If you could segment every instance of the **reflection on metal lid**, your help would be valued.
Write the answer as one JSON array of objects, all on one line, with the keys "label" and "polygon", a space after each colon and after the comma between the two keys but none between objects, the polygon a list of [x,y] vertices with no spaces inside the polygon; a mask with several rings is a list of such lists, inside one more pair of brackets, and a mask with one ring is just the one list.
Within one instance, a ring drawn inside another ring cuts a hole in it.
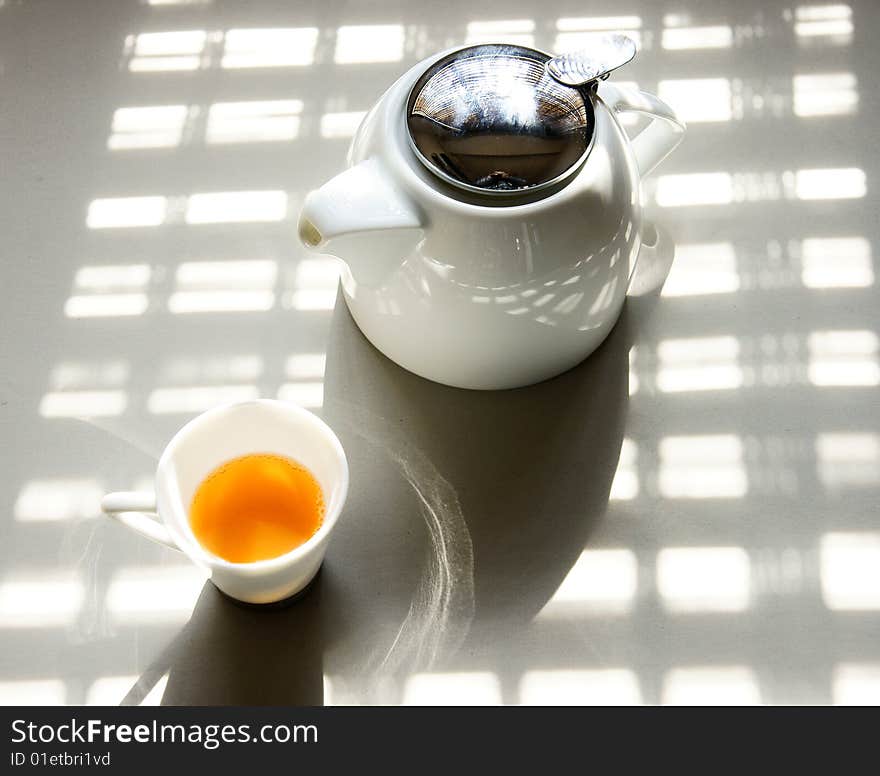
[{"label": "reflection on metal lid", "polygon": [[579,89],[564,86],[549,76],[545,67],[549,55],[519,46],[490,44],[461,49],[439,60],[414,84],[407,106],[407,120],[412,144],[422,162],[435,174],[458,187],[479,192],[516,192],[556,183],[587,155],[593,135],[593,108],[589,97]]}]

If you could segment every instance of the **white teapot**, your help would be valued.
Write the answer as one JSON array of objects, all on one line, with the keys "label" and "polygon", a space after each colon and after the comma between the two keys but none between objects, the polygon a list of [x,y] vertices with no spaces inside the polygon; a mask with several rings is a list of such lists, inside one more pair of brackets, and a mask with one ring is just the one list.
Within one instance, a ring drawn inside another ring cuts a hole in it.
[{"label": "white teapot", "polygon": [[[541,381],[572,368],[601,344],[619,316],[643,240],[639,183],[679,142],[685,127],[670,108],[653,95],[612,85],[603,79],[636,53],[631,40],[617,35],[600,37],[587,51],[558,58],[521,46],[490,44],[451,50],[425,60],[403,75],[367,114],[349,149],[349,168],[306,197],[299,221],[299,236],[306,246],[342,259],[342,291],[354,319],[367,338],[388,357],[415,374],[452,386],[477,389],[513,388]],[[630,142],[616,117],[625,110],[646,113],[654,120]]]}]

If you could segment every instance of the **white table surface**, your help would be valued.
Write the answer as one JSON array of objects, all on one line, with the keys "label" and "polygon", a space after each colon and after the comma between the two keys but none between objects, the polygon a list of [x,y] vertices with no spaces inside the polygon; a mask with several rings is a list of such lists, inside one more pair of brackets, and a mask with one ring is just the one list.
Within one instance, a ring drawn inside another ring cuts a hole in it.
[{"label": "white table surface", "polygon": [[[0,249],[0,703],[825,703],[880,702],[880,445],[878,319],[877,16],[869,1],[820,6],[753,2],[406,2],[0,1]],[[303,194],[342,168],[347,144],[360,116],[403,69],[436,50],[474,37],[517,38],[549,50],[573,44],[579,30],[607,26],[636,30],[643,50],[617,77],[666,97],[690,124],[685,143],[644,186],[647,212],[677,248],[663,291],[630,300],[621,323],[600,351],[563,378],[524,391],[482,395],[430,385],[395,366],[367,345],[336,298],[335,263],[305,254],[294,234]],[[148,487],[159,451],[178,426],[212,403],[258,395],[296,400],[322,413],[343,438],[352,466],[352,492],[317,584],[298,604],[274,613],[242,609],[222,598],[182,556],[141,540],[98,514],[103,491]]]}]

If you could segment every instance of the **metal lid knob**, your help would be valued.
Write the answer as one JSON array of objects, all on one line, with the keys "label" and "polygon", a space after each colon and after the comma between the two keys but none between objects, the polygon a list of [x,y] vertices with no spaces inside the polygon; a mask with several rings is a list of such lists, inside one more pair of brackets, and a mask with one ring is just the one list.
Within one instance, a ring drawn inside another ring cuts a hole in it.
[{"label": "metal lid knob", "polygon": [[634,53],[633,43],[623,36],[601,36],[621,39],[633,47],[626,59],[619,42],[590,48],[589,59],[570,54],[553,60],[548,54],[519,45],[487,44],[463,48],[436,61],[414,84],[407,103],[407,123],[411,144],[418,158],[432,173],[458,188],[489,195],[520,194],[555,185],[578,168],[591,149],[594,132],[594,117],[590,83],[610,72],[609,63],[629,61]]}]

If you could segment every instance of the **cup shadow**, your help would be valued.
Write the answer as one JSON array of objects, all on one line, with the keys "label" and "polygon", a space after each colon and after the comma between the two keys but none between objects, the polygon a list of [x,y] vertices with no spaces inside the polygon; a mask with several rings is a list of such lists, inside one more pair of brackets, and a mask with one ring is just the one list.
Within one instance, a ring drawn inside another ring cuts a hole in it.
[{"label": "cup shadow", "polygon": [[269,706],[276,705],[323,706],[322,628],[320,615],[322,595],[322,575],[320,571],[304,592],[283,606],[255,607],[234,601],[223,594],[210,582],[206,582],[194,608],[190,621],[146,671],[124,700],[122,706],[140,703],[163,674],[168,673],[168,681],[161,701],[162,705],[193,705],[216,706],[241,705]]}]

